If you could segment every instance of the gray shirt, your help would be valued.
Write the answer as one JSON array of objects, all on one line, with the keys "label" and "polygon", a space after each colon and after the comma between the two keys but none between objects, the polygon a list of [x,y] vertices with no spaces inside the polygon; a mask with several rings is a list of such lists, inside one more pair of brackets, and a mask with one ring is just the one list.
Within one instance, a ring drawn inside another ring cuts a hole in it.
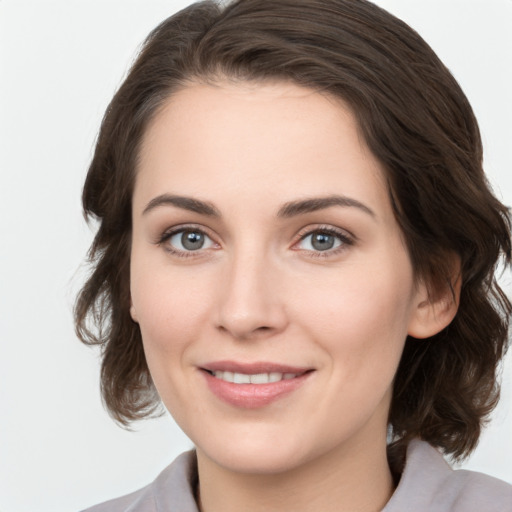
[{"label": "gray shirt", "polygon": [[[382,512],[512,512],[512,486],[502,481],[480,473],[464,470],[453,470],[437,450],[425,442],[414,439],[408,447],[405,467],[397,488]],[[181,455],[158,476],[154,482],[140,490],[117,499],[112,500],[88,509],[83,512],[199,512],[194,497],[194,490],[197,479],[197,470],[195,454],[192,450]]]}]

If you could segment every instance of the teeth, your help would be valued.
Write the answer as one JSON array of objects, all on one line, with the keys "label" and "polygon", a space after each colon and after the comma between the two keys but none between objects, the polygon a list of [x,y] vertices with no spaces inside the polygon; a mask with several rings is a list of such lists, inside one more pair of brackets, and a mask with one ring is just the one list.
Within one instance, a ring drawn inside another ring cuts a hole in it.
[{"label": "teeth", "polygon": [[269,375],[265,373],[260,373],[262,374],[255,374],[250,376],[250,382],[253,384],[265,384],[269,382]]},{"label": "teeth", "polygon": [[282,380],[283,375],[282,373],[272,372],[270,373],[269,374],[269,382],[278,382],[278,381]]},{"label": "teeth", "polygon": [[228,382],[239,384],[264,384],[277,382],[283,380],[287,380],[295,378],[298,374],[290,373],[284,373],[276,372],[253,374],[249,375],[240,373],[225,371],[215,371],[213,373],[215,377]]},{"label": "teeth", "polygon": [[[228,382],[234,382],[234,376],[233,372],[229,372],[225,371],[227,372],[222,372],[224,373],[223,380],[227,381]],[[221,372],[215,372],[218,373],[223,373]]]},{"label": "teeth", "polygon": [[239,373],[234,373],[234,378],[233,382],[237,384],[249,384],[250,382],[250,376],[248,375],[243,374]]}]

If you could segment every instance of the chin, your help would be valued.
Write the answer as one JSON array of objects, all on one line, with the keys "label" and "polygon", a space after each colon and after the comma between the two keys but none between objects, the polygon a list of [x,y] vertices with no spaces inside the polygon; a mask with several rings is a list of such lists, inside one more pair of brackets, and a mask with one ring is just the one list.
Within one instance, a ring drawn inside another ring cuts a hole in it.
[{"label": "chin", "polygon": [[255,439],[254,435],[249,436],[244,440],[231,438],[229,443],[212,440],[203,447],[197,445],[198,456],[204,455],[214,463],[226,470],[246,474],[277,474],[286,472],[300,465],[307,457],[301,454],[300,443],[278,441],[271,439]]},{"label": "chin", "polygon": [[267,475],[286,473],[301,464],[295,460],[290,455],[292,454],[278,453],[270,449],[263,452],[261,450],[257,452],[253,450],[247,451],[234,449],[234,450],[225,452],[214,458],[211,457],[215,463],[227,470],[242,474]]}]

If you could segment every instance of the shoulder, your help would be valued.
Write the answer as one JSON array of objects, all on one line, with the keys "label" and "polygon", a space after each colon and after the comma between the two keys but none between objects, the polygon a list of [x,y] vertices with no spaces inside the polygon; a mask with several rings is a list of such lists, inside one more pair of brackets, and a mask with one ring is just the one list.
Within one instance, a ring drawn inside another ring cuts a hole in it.
[{"label": "shoulder", "polygon": [[500,480],[481,473],[463,470],[452,471],[452,477],[446,481],[446,491],[447,495],[452,497],[454,512],[469,512],[486,510],[488,512],[512,512],[512,485]]},{"label": "shoulder", "polygon": [[465,470],[453,470],[446,462],[443,457],[435,448],[424,442],[415,439],[408,448],[405,468],[400,483],[390,501],[383,512],[396,512],[404,510],[414,510],[418,512],[434,511],[441,512],[512,512],[512,486],[502,481],[484,474]]},{"label": "shoulder", "polygon": [[194,489],[197,478],[197,468],[195,452],[191,451],[182,454],[171,464],[161,472],[159,476],[149,485],[135,492],[97,505],[87,509],[82,512],[155,512],[163,510],[167,512],[197,512],[194,496]]},{"label": "shoulder", "polygon": [[150,489],[151,485],[124,496],[107,501],[86,509],[81,512],[126,512],[134,510],[144,510],[148,512],[152,512],[157,510],[154,504]]}]

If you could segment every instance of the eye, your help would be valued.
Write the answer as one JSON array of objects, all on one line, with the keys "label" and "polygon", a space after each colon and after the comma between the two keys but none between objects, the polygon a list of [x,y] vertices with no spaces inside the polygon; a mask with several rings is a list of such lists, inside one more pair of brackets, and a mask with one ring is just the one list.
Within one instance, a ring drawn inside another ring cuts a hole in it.
[{"label": "eye", "polygon": [[181,228],[181,229],[168,232],[163,235],[159,243],[163,244],[166,250],[179,256],[185,256],[189,253],[212,248],[216,246],[215,242],[205,233],[202,230],[194,228]]},{"label": "eye", "polygon": [[346,234],[331,228],[321,228],[304,234],[296,246],[298,249],[317,253],[326,252],[335,253],[349,245],[353,245],[353,240]]}]

